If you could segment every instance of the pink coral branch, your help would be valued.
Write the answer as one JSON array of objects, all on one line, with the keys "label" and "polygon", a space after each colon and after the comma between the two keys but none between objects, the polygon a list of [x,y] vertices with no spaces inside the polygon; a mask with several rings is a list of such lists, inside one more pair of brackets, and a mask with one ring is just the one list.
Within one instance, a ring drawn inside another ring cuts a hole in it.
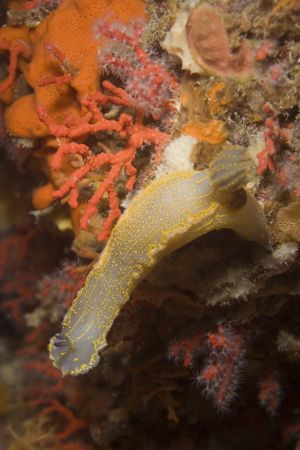
[{"label": "pink coral branch", "polygon": [[106,16],[104,19],[100,19],[97,23],[95,29],[96,34],[100,37],[105,37],[111,40],[116,40],[120,42],[124,43],[130,46],[135,47],[139,46],[140,39],[145,26],[145,22],[140,19],[133,21],[128,25],[116,21],[112,21],[110,17]]},{"label": "pink coral branch", "polygon": [[124,88],[131,105],[144,114],[150,115],[156,120],[160,119],[165,113],[173,110],[171,103],[175,96],[178,90],[178,84],[172,73],[165,69],[162,61],[149,55],[145,49],[140,45],[141,37],[145,24],[139,20],[126,24],[101,19],[98,23],[96,29],[96,33],[98,37],[105,37],[109,41],[102,48],[100,54],[100,63],[104,73],[109,73],[114,75],[124,82]]}]

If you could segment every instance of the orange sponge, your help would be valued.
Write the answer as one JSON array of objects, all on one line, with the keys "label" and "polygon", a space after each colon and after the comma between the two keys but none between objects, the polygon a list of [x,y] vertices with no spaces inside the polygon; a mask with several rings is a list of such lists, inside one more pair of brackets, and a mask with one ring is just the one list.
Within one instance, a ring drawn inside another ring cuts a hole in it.
[{"label": "orange sponge", "polygon": [[[14,102],[6,111],[6,122],[8,130],[14,135],[22,137],[39,137],[49,135],[48,129],[40,121],[36,113],[35,105],[42,104],[54,120],[60,122],[68,115],[79,116],[81,112],[78,99],[96,91],[99,86],[99,68],[97,50],[93,29],[94,25],[101,16],[109,15],[112,20],[128,21],[134,17],[145,17],[145,6],[143,0],[62,0],[60,6],[55,10],[35,29],[29,30],[28,39],[32,49],[33,56],[31,61],[24,69],[24,76],[34,92]],[[61,66],[53,54],[44,49],[47,43],[53,44],[65,57],[66,65],[72,69],[72,78],[70,85],[64,85],[59,89],[54,85],[40,85],[40,81],[46,76],[57,76],[62,74]]]}]

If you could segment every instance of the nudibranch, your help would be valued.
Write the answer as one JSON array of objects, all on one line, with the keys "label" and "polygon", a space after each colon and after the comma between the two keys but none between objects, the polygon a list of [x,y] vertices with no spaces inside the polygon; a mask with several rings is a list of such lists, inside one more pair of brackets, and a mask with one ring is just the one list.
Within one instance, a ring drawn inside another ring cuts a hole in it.
[{"label": "nudibranch", "polygon": [[244,187],[248,179],[250,162],[241,149],[222,151],[206,170],[200,171],[191,170],[174,172],[156,179],[134,198],[114,228],[103,252],[87,278],[84,288],[80,290],[70,309],[64,318],[61,332],[52,337],[49,346],[50,356],[55,366],[65,374],[77,375],[86,373],[99,362],[99,352],[107,346],[106,338],[115,319],[135,288],[163,257],[193,240],[211,231],[225,228],[232,229],[243,238],[268,246],[269,238],[265,216],[259,203]]}]

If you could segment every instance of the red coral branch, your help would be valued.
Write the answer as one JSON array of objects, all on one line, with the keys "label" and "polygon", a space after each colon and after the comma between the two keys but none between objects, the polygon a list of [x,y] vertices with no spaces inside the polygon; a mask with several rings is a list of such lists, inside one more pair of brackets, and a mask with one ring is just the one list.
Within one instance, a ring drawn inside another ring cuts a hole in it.
[{"label": "red coral branch", "polygon": [[50,42],[44,42],[44,49],[46,50],[58,61],[60,70],[64,73],[60,75],[49,75],[44,77],[36,83],[40,87],[47,86],[51,84],[55,84],[58,90],[64,84],[68,84],[72,79],[75,72],[69,63],[65,54],[65,53],[61,52],[57,46]]},{"label": "red coral branch", "polygon": [[31,229],[27,231],[23,230],[4,237],[0,236],[0,271],[1,293],[2,298],[1,307],[13,320],[18,325],[22,323],[24,319],[24,310],[32,301],[34,297],[35,287],[39,274],[35,266],[29,263],[31,241],[35,232]]},{"label": "red coral branch", "polygon": [[193,366],[194,360],[197,354],[198,354],[206,340],[206,335],[200,331],[193,335],[193,336],[177,340],[170,345],[168,351],[168,357],[176,361],[181,360],[183,367],[187,368],[191,368]]},{"label": "red coral branch", "polygon": [[37,292],[37,296],[41,299],[50,298],[54,303],[58,303],[67,308],[70,306],[78,291],[83,287],[86,276],[86,271],[80,270],[77,265],[70,263],[66,263],[62,268],[57,270],[52,274],[43,277],[39,283]]},{"label": "red coral branch", "polygon": [[54,76],[49,76],[45,77],[38,81],[37,85],[40,87],[42,87],[47,86],[51,84],[55,84],[56,85],[58,89],[64,84],[68,84],[71,81],[72,77],[70,74],[64,74],[62,75]]},{"label": "red coral branch", "polygon": [[87,427],[89,423],[85,420],[77,418],[72,411],[65,406],[58,400],[55,399],[51,401],[50,406],[44,409],[41,413],[43,415],[49,415],[55,413],[59,414],[62,417],[67,420],[67,425],[62,431],[55,434],[55,438],[59,441],[64,440],[68,438],[78,431]]},{"label": "red coral branch", "polygon": [[109,234],[112,224],[117,220],[121,213],[119,205],[119,201],[114,187],[117,179],[120,175],[122,168],[124,168],[128,176],[126,187],[128,191],[132,191],[136,178],[136,169],[132,164],[137,151],[145,142],[157,145],[156,159],[159,159],[159,154],[163,144],[166,139],[166,135],[160,131],[148,128],[141,124],[131,124],[127,131],[130,136],[128,143],[124,149],[115,154],[102,153],[98,155],[94,156],[84,144],[78,144],[74,143],[66,144],[60,147],[53,159],[52,167],[57,170],[61,167],[64,155],[77,153],[87,157],[83,166],[75,171],[70,178],[63,184],[59,190],[53,192],[54,198],[61,198],[70,193],[68,204],[73,208],[78,206],[78,194],[77,184],[90,172],[101,168],[109,164],[110,168],[105,178],[90,199],[80,222],[82,229],[87,229],[90,218],[97,212],[97,206],[103,198],[104,194],[108,193],[109,209],[109,213],[103,225],[103,229],[97,238],[102,242]]},{"label": "red coral branch", "polygon": [[268,169],[272,172],[275,172],[276,170],[275,158],[277,150],[276,144],[281,141],[289,143],[291,141],[292,133],[290,129],[286,128],[281,128],[279,122],[278,118],[276,114],[270,105],[267,102],[263,107],[264,111],[270,116],[266,119],[265,124],[264,137],[265,145],[264,149],[258,153],[257,158],[259,163],[258,168],[258,174],[262,174],[264,172]]},{"label": "red coral branch", "polygon": [[4,39],[0,43],[0,52],[9,51],[9,63],[7,69],[8,75],[5,79],[1,81],[0,86],[0,94],[2,93],[12,85],[16,78],[18,59],[21,55],[25,58],[29,58],[31,55],[31,49],[26,43],[22,41],[18,41],[10,42]]},{"label": "red coral branch", "polygon": [[[51,118],[44,108],[40,105],[36,107],[40,120],[46,124],[51,134],[56,137],[75,139],[87,135],[103,131],[109,131],[122,132],[122,121],[127,117],[125,114],[120,117],[119,121],[111,120],[107,120],[99,110],[96,115],[91,112],[93,111],[88,111],[84,116],[77,120],[73,119],[73,122],[70,126],[70,120],[68,117],[65,123],[61,125],[56,124]],[[95,104],[96,109],[96,103],[91,101],[88,105],[91,110]],[[97,120],[93,123],[90,122],[92,118]]]},{"label": "red coral branch", "polygon": [[14,275],[14,279],[10,281],[6,281],[3,285],[1,289],[1,294],[9,298],[1,303],[1,306],[8,316],[17,324],[21,324],[24,319],[24,309],[30,305],[34,299],[34,287],[37,281],[38,277],[36,273],[32,270],[23,273],[24,267],[20,268],[22,269],[18,268]]},{"label": "red coral branch", "polygon": [[119,78],[124,84],[124,88],[128,95],[131,104],[139,111],[146,115],[150,115],[156,120],[160,119],[166,113],[174,110],[172,103],[178,91],[178,84],[172,73],[165,68],[162,60],[157,57],[150,56],[141,45],[141,36],[144,30],[145,23],[140,20],[136,20],[126,24],[108,19],[101,19],[96,26],[96,34],[101,37],[105,37],[108,41],[104,46],[102,43],[100,54],[100,63],[103,72],[111,74]]},{"label": "red coral branch", "polygon": [[109,167],[108,172],[101,184],[95,191],[89,200],[85,211],[81,218],[80,224],[82,229],[87,229],[89,221],[97,211],[97,207],[106,192],[108,196],[109,212],[98,238],[99,242],[107,238],[113,224],[117,220],[121,213],[118,197],[115,188],[115,184],[123,168],[127,176],[126,189],[132,192],[136,178],[136,169],[133,164],[137,152],[146,142],[155,145],[154,161],[159,162],[163,146],[167,138],[166,134],[156,129],[145,126],[142,122],[143,116],[138,116],[134,124],[132,117],[122,112],[117,120],[109,120],[105,118],[99,106],[112,105],[132,107],[128,94],[122,89],[105,80],[102,85],[110,94],[105,94],[99,91],[85,99],[81,100],[82,105],[86,107],[87,111],[80,119],[67,117],[63,124],[59,125],[54,122],[44,108],[40,106],[37,108],[40,119],[48,126],[50,133],[57,137],[65,137],[73,139],[103,131],[113,131],[119,134],[120,138],[128,140],[124,148],[116,153],[103,153],[96,155],[84,144],[72,142],[60,146],[53,158],[52,165],[53,170],[59,170],[63,167],[64,156],[79,154],[84,157],[83,165],[72,173],[71,177],[57,190],[53,192],[53,196],[58,199],[69,195],[68,203],[73,208],[77,208],[79,195],[78,183],[86,177],[89,172],[95,171],[107,166]]},{"label": "red coral branch", "polygon": [[27,361],[24,365],[26,369],[33,370],[45,376],[50,379],[54,379],[54,383],[48,387],[48,383],[42,387],[41,391],[41,395],[31,401],[31,405],[35,407],[45,402],[49,401],[53,395],[61,393],[64,385],[63,378],[60,372],[52,366],[49,362],[31,361]]}]

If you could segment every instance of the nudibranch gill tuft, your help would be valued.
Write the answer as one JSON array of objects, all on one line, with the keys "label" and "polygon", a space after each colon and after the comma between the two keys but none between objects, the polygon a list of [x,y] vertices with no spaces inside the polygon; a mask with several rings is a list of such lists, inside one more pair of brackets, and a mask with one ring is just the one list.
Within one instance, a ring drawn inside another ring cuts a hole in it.
[{"label": "nudibranch gill tuft", "polygon": [[[62,331],[51,339],[49,346],[50,356],[55,366],[65,374],[77,375],[86,373],[98,363],[100,351],[107,347],[106,337],[115,319],[135,288],[163,257],[191,241],[211,231],[225,228],[232,229],[242,237],[266,246],[270,243],[265,217],[259,204],[252,195],[243,188],[248,179],[249,160],[244,158],[244,151],[240,149],[222,151],[207,170],[199,171],[190,170],[171,173],[154,181],[135,197],[113,230],[110,238],[103,252],[87,278],[84,288],[80,290],[70,309],[63,320]],[[241,191],[243,202],[232,202],[235,193],[240,198]]]}]

